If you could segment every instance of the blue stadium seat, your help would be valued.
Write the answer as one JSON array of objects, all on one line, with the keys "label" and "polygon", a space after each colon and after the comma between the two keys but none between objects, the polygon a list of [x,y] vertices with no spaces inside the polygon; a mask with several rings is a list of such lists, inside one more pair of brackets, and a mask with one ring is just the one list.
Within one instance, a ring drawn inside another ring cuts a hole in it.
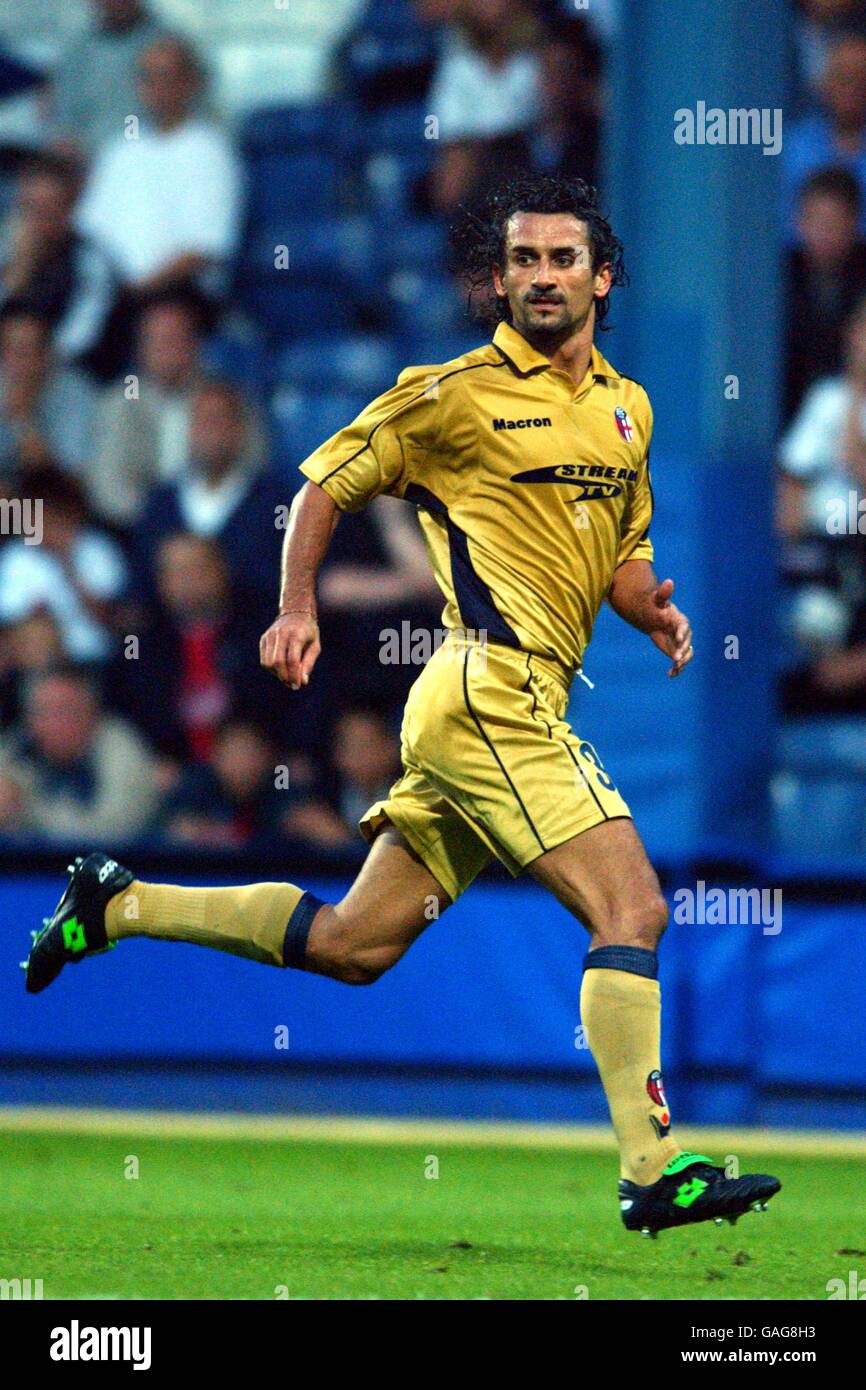
[{"label": "blue stadium seat", "polygon": [[359,129],[356,139],[363,148],[362,162],[368,198],[372,206],[391,216],[395,213],[407,215],[411,212],[414,187],[422,177],[429,173],[435,161],[437,146],[435,140],[425,138],[425,107],[413,103],[386,108],[371,118],[366,127]]},{"label": "blue stadium seat", "polygon": [[843,856],[866,854],[866,785],[861,778],[785,771],[776,774],[771,785],[774,817],[774,839],[779,850],[786,853]]},{"label": "blue stadium seat", "polygon": [[252,225],[241,252],[240,263],[244,274],[269,276],[274,273],[275,247],[286,246],[289,252],[290,272],[330,274],[336,269],[340,275],[359,280],[379,273],[380,240],[371,222],[360,215],[297,219],[293,217],[276,218],[270,217],[260,223]]},{"label": "blue stadium seat", "polygon": [[387,287],[391,312],[395,328],[403,337],[416,338],[422,333],[426,336],[440,336],[471,331],[471,324],[467,318],[465,307],[453,282],[444,274],[422,269],[405,269],[396,271],[388,278]]},{"label": "blue stadium seat", "polygon": [[403,366],[428,364],[437,365],[448,362],[466,353],[482,346],[489,341],[490,333],[484,326],[470,327],[464,332],[437,334],[426,333],[422,326],[419,332],[402,340],[402,348],[401,357]]},{"label": "blue stadium seat", "polygon": [[356,24],[359,33],[377,35],[386,40],[407,37],[416,37],[431,42],[434,31],[420,23],[411,0],[369,0]]},{"label": "blue stadium seat", "polygon": [[279,469],[290,481],[297,482],[295,471],[300,463],[333,434],[351,422],[369,402],[366,396],[345,392],[313,392],[292,387],[282,387],[274,395],[272,402],[276,462]]},{"label": "blue stadium seat", "polygon": [[335,211],[339,204],[343,165],[336,152],[311,149],[261,155],[248,164],[248,221],[254,227],[259,220],[278,214],[296,214],[300,207],[308,213],[327,213]]},{"label": "blue stadium seat", "polygon": [[251,112],[244,121],[240,133],[241,154],[248,159],[257,159],[263,156],[315,149],[333,150],[339,146],[344,132],[351,123],[351,118],[345,105],[339,102],[327,102],[300,106],[270,106]]},{"label": "blue stadium seat", "polygon": [[340,391],[360,395],[369,400],[394,384],[399,373],[407,363],[391,340],[380,335],[368,334],[332,334],[303,339],[286,347],[279,353],[275,366],[274,376],[277,381],[285,384],[308,388],[319,386],[324,377],[335,384]]},{"label": "blue stadium seat", "polygon": [[418,22],[412,5],[402,0],[371,0],[344,44],[342,63],[343,75],[347,86],[358,99],[372,106],[422,92],[429,82],[438,46],[438,31]]},{"label": "blue stadium seat", "polygon": [[383,219],[379,225],[378,242],[381,246],[383,258],[388,269],[429,269],[445,266],[447,250],[447,231],[444,223],[433,218]]},{"label": "blue stadium seat", "polygon": [[348,330],[354,327],[355,308],[350,286],[338,283],[318,284],[285,274],[283,279],[277,273],[271,280],[259,279],[241,280],[238,284],[238,293],[245,307],[266,334],[272,346],[315,332]]},{"label": "blue stadium seat", "polygon": [[435,141],[425,137],[425,124],[428,112],[424,103],[406,103],[384,108],[371,117],[367,125],[366,132],[369,148],[374,149],[408,152],[421,148],[429,159],[435,152]]},{"label": "blue stadium seat", "polygon": [[807,776],[866,776],[866,732],[862,719],[839,717],[814,717],[787,721],[781,727],[779,737],[779,764],[783,769],[801,773]]}]

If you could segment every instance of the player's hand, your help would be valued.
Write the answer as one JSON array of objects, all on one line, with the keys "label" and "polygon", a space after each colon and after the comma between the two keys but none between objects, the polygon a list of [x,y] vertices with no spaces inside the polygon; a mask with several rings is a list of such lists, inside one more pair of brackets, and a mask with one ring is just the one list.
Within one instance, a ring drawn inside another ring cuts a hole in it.
[{"label": "player's hand", "polygon": [[297,690],[309,683],[310,676],[321,649],[318,624],[312,613],[297,612],[280,614],[260,639],[260,664],[293,690]]},{"label": "player's hand", "polygon": [[650,619],[649,634],[657,647],[674,661],[668,672],[669,677],[678,676],[694,656],[691,626],[687,618],[670,600],[674,587],[673,579],[665,579],[650,596]]}]

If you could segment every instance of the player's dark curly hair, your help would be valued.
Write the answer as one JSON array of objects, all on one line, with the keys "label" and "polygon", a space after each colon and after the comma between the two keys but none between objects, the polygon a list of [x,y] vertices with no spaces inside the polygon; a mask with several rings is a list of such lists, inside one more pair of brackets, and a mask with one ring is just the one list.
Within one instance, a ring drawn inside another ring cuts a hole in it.
[{"label": "player's dark curly hair", "polygon": [[[491,324],[512,320],[508,297],[496,295],[492,285],[492,266],[505,264],[505,238],[508,221],[515,212],[568,213],[587,223],[594,272],[606,263],[611,266],[613,287],[628,285],[623,245],[598,207],[596,188],[579,178],[543,174],[520,176],[492,190],[478,209],[466,212],[462,220],[452,228],[452,241],[458,267],[469,285],[469,308],[476,316]],[[608,296],[596,299],[596,319],[601,327],[609,309]]]}]

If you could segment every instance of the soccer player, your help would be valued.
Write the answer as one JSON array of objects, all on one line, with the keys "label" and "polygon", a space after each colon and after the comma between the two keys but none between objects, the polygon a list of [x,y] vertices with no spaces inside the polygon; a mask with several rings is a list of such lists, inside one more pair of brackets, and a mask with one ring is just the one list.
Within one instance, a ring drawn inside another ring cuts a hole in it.
[{"label": "soccer player", "polygon": [[76,860],[64,897],[35,940],[27,966],[27,990],[42,991],[65,966],[131,935],[192,942],[358,985],[370,984],[396,963],[432,918],[448,908],[495,854],[515,876],[526,870],[591,933],[580,998],[581,1020],[604,1086],[620,1152],[620,1208],[626,1227],[654,1235],[661,1228],[759,1210],[781,1184],[763,1174],[730,1178],[706,1157],[683,1151],[673,1134],[660,1071],[660,1002],[656,950],[667,921],[667,905],[622,796],[595,749],[565,722],[568,695],[603,600],[660,648],[677,678],[693,657],[691,625],[671,600],[674,582],[655,577],[649,530],[653,506],[649,470],[652,413],[644,387],[616,371],[593,343],[613,286],[625,282],[621,245],[584,182],[547,176],[517,180],[490,197],[486,217],[475,221],[468,267],[471,281],[485,281],[499,322],[491,343],[441,366],[408,368],[391,388],[307,459],[285,539],[278,616],[260,641],[260,662],[294,691],[311,680],[319,650],[315,581],[340,512],[358,510],[384,492],[417,506],[450,631],[409,692],[402,730],[402,776],[360,822],[371,852],[344,899],[330,905],[288,882],[201,889],[144,883],[103,853]]}]

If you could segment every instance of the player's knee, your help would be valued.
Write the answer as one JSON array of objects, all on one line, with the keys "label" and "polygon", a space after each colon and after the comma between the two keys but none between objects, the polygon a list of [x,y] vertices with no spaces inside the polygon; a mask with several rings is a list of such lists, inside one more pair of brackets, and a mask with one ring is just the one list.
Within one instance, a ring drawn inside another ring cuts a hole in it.
[{"label": "player's knee", "polygon": [[631,945],[654,951],[668,924],[669,912],[668,904],[660,891],[644,895],[633,903],[621,905],[603,920],[596,923],[593,934],[596,945],[609,944]]},{"label": "player's knee", "polygon": [[640,932],[644,936],[655,945],[659,942],[667,927],[669,918],[669,908],[666,900],[659,891],[647,903],[642,914]]}]

